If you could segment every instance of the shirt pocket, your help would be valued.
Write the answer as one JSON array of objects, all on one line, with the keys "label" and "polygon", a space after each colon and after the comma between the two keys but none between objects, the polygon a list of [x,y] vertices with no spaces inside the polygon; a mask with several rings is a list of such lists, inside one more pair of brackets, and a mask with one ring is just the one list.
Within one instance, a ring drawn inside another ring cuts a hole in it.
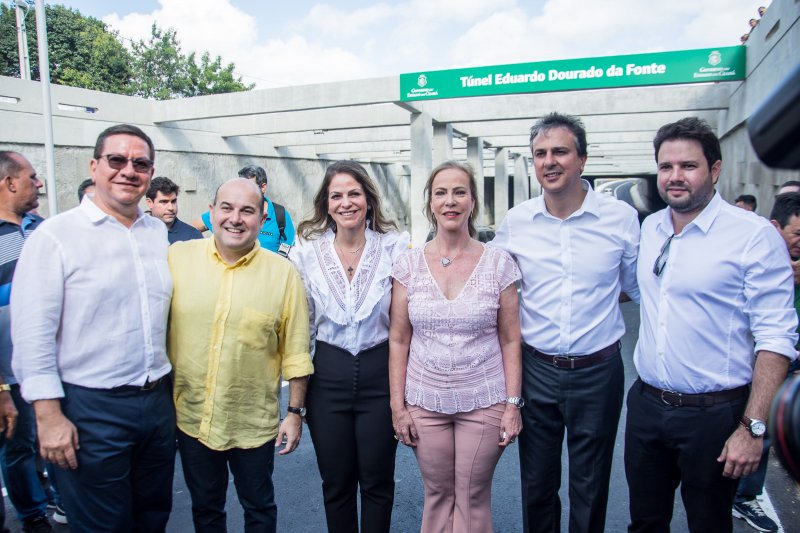
[{"label": "shirt pocket", "polygon": [[244,307],[242,313],[238,334],[238,341],[244,352],[259,352],[270,351],[274,353],[277,349],[277,336],[279,325],[279,321],[274,315],[260,311],[250,307]]}]

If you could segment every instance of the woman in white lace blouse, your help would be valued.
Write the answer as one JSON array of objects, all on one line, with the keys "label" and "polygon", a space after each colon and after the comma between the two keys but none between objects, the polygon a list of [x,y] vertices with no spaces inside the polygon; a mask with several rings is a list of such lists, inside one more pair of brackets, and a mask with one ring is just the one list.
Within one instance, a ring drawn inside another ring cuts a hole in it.
[{"label": "woman in white lace blouse", "polygon": [[521,429],[521,348],[517,293],[514,283],[521,275],[509,253],[476,241],[477,186],[470,166],[450,161],[434,169],[426,185],[426,214],[437,233],[431,242],[400,255],[393,268],[394,281],[390,335],[390,380],[393,426],[400,441],[414,448],[426,490],[421,532],[492,532],[491,485],[494,469],[505,447],[514,441]]},{"label": "woman in white lace blouse", "polygon": [[394,493],[394,471],[396,447],[389,404],[388,367],[388,337],[391,294],[391,269],[394,259],[408,247],[409,233],[397,233],[395,224],[387,220],[382,212],[378,190],[364,168],[356,162],[340,161],[329,166],[319,190],[315,195],[313,216],[298,226],[299,241],[290,254],[304,281],[309,305],[314,373],[310,378],[306,400],[306,416],[322,481],[327,524],[330,532],[358,532],[357,489],[361,491],[361,530],[365,532],[389,532]]}]

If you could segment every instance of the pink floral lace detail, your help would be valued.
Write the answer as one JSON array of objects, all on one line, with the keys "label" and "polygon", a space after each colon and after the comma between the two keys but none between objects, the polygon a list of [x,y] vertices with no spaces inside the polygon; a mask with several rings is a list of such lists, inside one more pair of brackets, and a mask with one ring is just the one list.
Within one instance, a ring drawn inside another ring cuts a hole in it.
[{"label": "pink floral lace detail", "polygon": [[437,285],[425,261],[423,248],[413,249],[399,257],[392,275],[407,288],[409,318],[413,328],[407,372],[405,395],[407,403],[432,411],[450,414],[488,407],[506,399],[502,357],[498,338],[497,321],[500,292],[520,277],[518,267],[506,252],[490,246],[484,246],[484,253],[460,294],[453,300],[447,300]]}]

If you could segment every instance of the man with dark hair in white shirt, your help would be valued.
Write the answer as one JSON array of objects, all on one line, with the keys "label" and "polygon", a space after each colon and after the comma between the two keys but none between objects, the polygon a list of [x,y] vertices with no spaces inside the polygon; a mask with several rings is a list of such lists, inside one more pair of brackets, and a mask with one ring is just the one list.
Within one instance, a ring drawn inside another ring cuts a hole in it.
[{"label": "man with dark hair in white shirt", "polygon": [[658,190],[668,207],[648,217],[643,224],[637,275],[641,296],[641,326],[634,358],[639,377],[628,393],[625,456],[626,472],[630,493],[631,532],[668,531],[673,511],[675,489],[680,485],[690,531],[732,531],[731,507],[739,478],[753,472],[761,457],[769,406],[791,360],[795,359],[797,317],[793,305],[792,269],[785,244],[766,219],[726,203],[714,189],[722,167],[720,144],[709,124],[692,116],[661,128],[654,139]]},{"label": "man with dark hair in white shirt", "polygon": [[168,378],[171,367],[166,355],[165,338],[172,284],[167,264],[167,228],[162,222],[144,214],[138,207],[153,174],[154,147],[149,137],[136,126],[116,125],[100,133],[89,169],[96,188],[93,196],[86,195],[79,206],[44,221],[27,240],[17,266],[11,297],[13,352],[12,366],[24,399],[33,404],[42,458],[58,466],[56,476],[71,529],[85,533],[115,531],[164,532],[171,509],[175,446],[175,415]]},{"label": "man with dark hair in white shirt", "polygon": [[586,134],[580,119],[552,112],[533,125],[530,138],[536,176],[542,187],[542,196],[527,201],[509,211],[492,244],[510,252],[522,271],[520,312],[523,347],[523,431],[520,435],[520,450],[524,531],[560,532],[561,518],[560,486],[562,445],[566,429],[569,460],[570,532],[604,532],[613,450],[624,393],[624,372],[619,341],[626,329],[618,304],[622,292],[638,302],[635,274],[639,235],[638,215],[632,207],[610,196],[596,194],[582,177],[587,155]]}]

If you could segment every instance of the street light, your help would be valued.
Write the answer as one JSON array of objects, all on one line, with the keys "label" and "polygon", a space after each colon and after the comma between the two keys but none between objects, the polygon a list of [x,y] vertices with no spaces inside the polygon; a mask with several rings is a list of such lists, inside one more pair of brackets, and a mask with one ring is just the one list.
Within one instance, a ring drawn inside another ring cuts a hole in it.
[{"label": "street light", "polygon": [[31,80],[30,67],[30,61],[27,40],[27,33],[25,20],[33,4],[33,0],[26,0],[21,2],[10,1],[10,7],[15,9],[16,15],[19,57],[19,67],[21,79]]}]

